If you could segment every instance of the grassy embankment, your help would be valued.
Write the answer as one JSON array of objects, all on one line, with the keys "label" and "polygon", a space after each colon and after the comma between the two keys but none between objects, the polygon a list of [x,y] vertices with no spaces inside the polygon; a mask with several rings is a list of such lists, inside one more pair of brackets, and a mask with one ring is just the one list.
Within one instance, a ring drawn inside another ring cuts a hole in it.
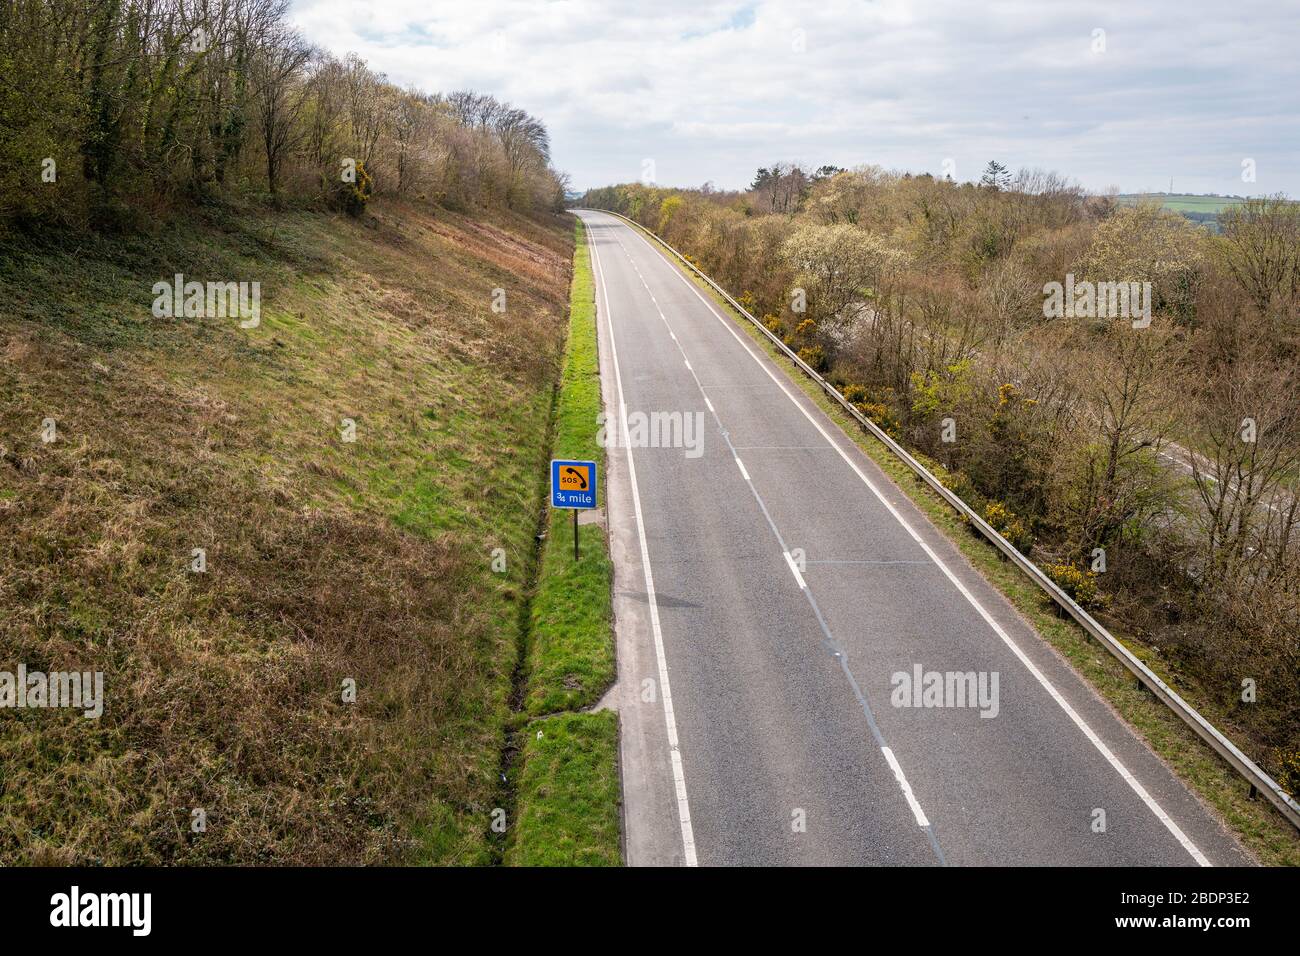
[{"label": "grassy embankment", "polygon": [[[487,863],[496,859],[491,829],[520,646],[520,610],[532,570],[553,393],[560,365],[571,238],[567,218],[540,222],[499,213],[477,220],[425,206],[377,203],[363,221],[312,212],[210,211],[147,236],[0,236],[0,668],[102,670],[106,707],[98,721],[65,711],[28,710],[0,713],[0,863]],[[152,284],[180,272],[189,280],[261,281],[262,324],[246,331],[234,319],[154,318]],[[492,311],[494,288],[506,289],[505,313]],[[190,570],[196,548],[206,550],[206,572]],[[56,422],[56,441],[39,437],[45,419]],[[355,421],[355,442],[344,441],[343,419]],[[491,569],[497,547],[507,559],[503,574]],[[356,682],[356,703],[342,700],[348,679]],[[206,812],[206,830],[192,828],[196,808]]]},{"label": "grassy embankment", "polygon": [[[1249,799],[1247,786],[1233,768],[1215,754],[1184,722],[1149,693],[1138,688],[1130,673],[1112,656],[1096,645],[1073,619],[1062,619],[1044,593],[981,536],[974,535],[954,510],[881,443],[860,426],[778,350],[765,336],[670,255],[668,259],[786,371],[789,378],[810,397],[957,546],[966,558],[1090,684],[1202,800],[1211,807],[1254,855],[1265,865],[1300,865],[1300,834],[1263,798]],[[1146,646],[1125,633],[1121,622],[1106,620],[1107,628],[1209,721],[1233,737],[1231,718],[1171,672]],[[941,475],[942,467],[930,461],[928,468]]]},{"label": "grassy embankment", "polygon": [[[513,839],[504,859],[510,865],[618,865],[621,860],[619,818],[618,721],[611,711],[585,712],[615,679],[611,600],[612,570],[604,528],[598,523],[579,524],[580,561],[573,560],[571,514],[550,508],[537,585],[533,599],[521,712],[522,753]],[[593,273],[581,222],[577,225],[567,353],[555,419],[553,458],[596,460],[602,473],[598,491],[604,506],[604,452],[597,442],[597,420],[601,404]]]}]

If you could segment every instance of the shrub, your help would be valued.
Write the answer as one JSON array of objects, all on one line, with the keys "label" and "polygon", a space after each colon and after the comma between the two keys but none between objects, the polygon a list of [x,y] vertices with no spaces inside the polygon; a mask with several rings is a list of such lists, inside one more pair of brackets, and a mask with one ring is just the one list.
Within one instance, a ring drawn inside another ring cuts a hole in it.
[{"label": "shrub", "polygon": [[1070,597],[1081,606],[1087,608],[1098,603],[1099,592],[1096,574],[1090,571],[1085,571],[1072,564],[1052,564],[1044,568],[1045,573]]},{"label": "shrub", "polygon": [[891,437],[897,440],[901,438],[901,426],[888,406],[877,402],[860,402],[854,403],[857,409]]},{"label": "shrub", "polygon": [[825,370],[827,362],[825,353],[822,347],[818,346],[812,346],[799,349],[798,354],[799,358],[816,371],[820,373]]},{"label": "shrub", "polygon": [[856,384],[847,384],[841,390],[844,397],[864,415],[893,438],[901,439],[902,427],[887,399],[893,394],[891,389],[873,391],[864,386]]},{"label": "shrub", "polygon": [[992,501],[985,507],[983,516],[988,523],[1022,553],[1027,553],[1032,544],[1033,537],[1023,520],[998,501]]},{"label": "shrub", "polygon": [[936,463],[931,468],[939,478],[941,484],[968,504],[975,506],[978,496],[968,476],[959,471],[949,471]]},{"label": "shrub", "polygon": [[350,215],[359,219],[364,213],[374,189],[374,181],[365,163],[360,161],[356,163],[354,182],[339,181],[335,194],[338,207]]},{"label": "shrub", "polygon": [[1275,762],[1278,768],[1277,779],[1283,789],[1292,794],[1300,793],[1300,746],[1288,748],[1276,748],[1275,755]]}]

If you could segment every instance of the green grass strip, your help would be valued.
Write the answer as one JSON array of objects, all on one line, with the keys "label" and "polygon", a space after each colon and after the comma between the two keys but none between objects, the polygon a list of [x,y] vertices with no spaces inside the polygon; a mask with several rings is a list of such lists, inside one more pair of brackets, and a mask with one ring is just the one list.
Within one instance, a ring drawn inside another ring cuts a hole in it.
[{"label": "green grass strip", "polygon": [[[580,560],[574,561],[570,512],[551,508],[532,608],[523,713],[534,718],[524,729],[513,835],[503,861],[510,866],[618,866],[621,862],[619,752],[619,718],[611,711],[573,712],[596,703],[616,677],[611,598],[613,569],[604,528],[599,524],[579,525]],[[556,412],[553,458],[596,460],[600,469],[600,504],[604,503],[605,456],[596,439],[601,402],[593,273],[583,225],[575,225],[576,242],[566,358]]]},{"label": "green grass strip", "polygon": [[[572,517],[568,511],[552,509],[532,611],[525,711],[531,717],[594,705],[614,679],[616,672],[611,619],[612,568],[604,528],[598,524],[579,525],[580,561],[573,560]],[[575,267],[571,295],[569,338],[556,418],[553,458],[597,460],[600,472],[600,504],[604,503],[605,454],[597,442],[598,416],[602,409],[598,365],[594,280],[582,222],[576,225]]]},{"label": "green grass strip", "polygon": [[570,713],[533,721],[525,731],[523,772],[519,785],[515,839],[504,860],[510,866],[617,866],[621,864],[619,803],[620,787],[618,768],[618,718],[608,710],[591,713]]}]

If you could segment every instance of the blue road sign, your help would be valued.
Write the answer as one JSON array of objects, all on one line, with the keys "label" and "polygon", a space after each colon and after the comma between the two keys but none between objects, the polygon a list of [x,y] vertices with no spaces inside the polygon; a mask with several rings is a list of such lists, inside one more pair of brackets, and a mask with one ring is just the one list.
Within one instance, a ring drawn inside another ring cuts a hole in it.
[{"label": "blue road sign", "polygon": [[553,507],[565,509],[595,509],[597,505],[597,467],[594,461],[551,460],[551,503]]}]

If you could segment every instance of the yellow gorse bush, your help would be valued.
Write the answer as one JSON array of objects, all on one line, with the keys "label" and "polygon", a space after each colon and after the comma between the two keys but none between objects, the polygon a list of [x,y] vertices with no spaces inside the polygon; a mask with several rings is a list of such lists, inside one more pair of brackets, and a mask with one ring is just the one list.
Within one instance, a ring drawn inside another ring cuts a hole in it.
[{"label": "yellow gorse bush", "polygon": [[1044,568],[1045,573],[1069,596],[1081,606],[1086,608],[1097,604],[1099,593],[1096,574],[1090,571],[1086,571],[1072,564],[1052,564]]}]

